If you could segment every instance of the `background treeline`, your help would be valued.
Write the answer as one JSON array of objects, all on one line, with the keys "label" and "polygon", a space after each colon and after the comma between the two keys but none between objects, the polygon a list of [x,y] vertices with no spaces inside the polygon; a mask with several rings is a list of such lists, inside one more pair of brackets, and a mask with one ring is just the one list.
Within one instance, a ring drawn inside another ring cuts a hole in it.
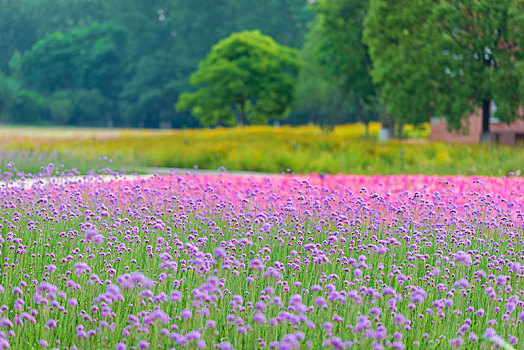
[{"label": "background treeline", "polygon": [[282,44],[297,48],[302,46],[309,22],[313,19],[313,13],[308,9],[304,0],[201,0],[195,1],[175,0],[122,1],[118,0],[0,0],[0,89],[1,123],[10,123],[101,126],[166,127],[198,126],[198,120],[186,112],[175,113],[174,105],[180,93],[190,90],[189,78],[214,44],[232,33],[249,29],[259,29]]},{"label": "background treeline", "polygon": [[[247,118],[247,123],[274,122],[286,118],[285,123],[295,124],[316,123],[328,128],[341,122],[379,120],[400,135],[404,123],[417,124],[425,122],[433,115],[445,115],[454,127],[473,109],[481,107],[485,120],[490,117],[490,104],[496,100],[500,118],[510,121],[519,116],[518,107],[524,105],[524,71],[523,56],[524,0],[409,0],[265,0],[159,0],[137,1],[103,0],[0,0],[0,123],[12,124],[147,127],[188,127],[235,124],[232,113],[218,103],[237,93],[212,84],[224,74],[242,73],[235,65],[223,66],[224,57],[232,61],[243,55],[257,57],[265,50],[281,58],[285,55],[292,68],[284,68],[293,78],[280,79],[270,58],[257,58],[258,65],[254,69],[266,79],[246,82],[256,98],[240,96],[240,100],[253,99],[245,108],[251,108],[256,118]],[[276,42],[247,31],[256,29]],[[272,88],[251,86],[262,80]],[[271,103],[285,95],[285,101],[278,105]],[[241,64],[245,68],[252,64],[244,59]],[[282,52],[275,42],[283,46]]]}]

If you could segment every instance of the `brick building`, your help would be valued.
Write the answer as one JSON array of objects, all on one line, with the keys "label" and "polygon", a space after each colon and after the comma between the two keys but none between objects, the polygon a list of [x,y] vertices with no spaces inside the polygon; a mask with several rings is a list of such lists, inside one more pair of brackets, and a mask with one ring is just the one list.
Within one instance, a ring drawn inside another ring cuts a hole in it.
[{"label": "brick building", "polygon": [[[431,132],[430,139],[437,141],[453,142],[476,143],[480,143],[482,130],[482,118],[480,112],[470,115],[468,121],[463,123],[464,127],[462,131],[448,131],[445,119],[441,118],[432,118],[431,123]],[[519,143],[524,143],[524,120],[518,119],[510,124],[504,123],[495,118],[491,118],[490,123],[490,127],[491,141],[498,143],[512,145]]]}]

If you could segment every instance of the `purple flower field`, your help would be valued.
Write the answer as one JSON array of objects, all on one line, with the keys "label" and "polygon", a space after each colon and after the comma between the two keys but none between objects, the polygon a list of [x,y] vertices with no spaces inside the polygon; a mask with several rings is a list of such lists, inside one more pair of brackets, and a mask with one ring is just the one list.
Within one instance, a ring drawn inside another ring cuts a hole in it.
[{"label": "purple flower field", "polygon": [[130,180],[118,179],[108,181],[90,177],[27,185],[5,181],[0,188],[0,349],[284,349],[450,349],[519,349],[524,341],[524,184],[519,177],[495,178],[411,176],[275,176],[193,175],[188,174]]}]

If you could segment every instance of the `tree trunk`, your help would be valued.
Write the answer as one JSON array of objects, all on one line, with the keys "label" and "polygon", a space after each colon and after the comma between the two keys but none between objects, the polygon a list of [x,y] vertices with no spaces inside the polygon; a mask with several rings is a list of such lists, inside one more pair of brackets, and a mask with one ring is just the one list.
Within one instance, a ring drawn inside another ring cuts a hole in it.
[{"label": "tree trunk", "polygon": [[488,143],[491,141],[490,130],[490,100],[483,100],[482,103],[482,125],[481,142],[484,143]]},{"label": "tree trunk", "polygon": [[357,123],[358,121],[359,123],[363,121],[362,118],[362,107],[359,101],[357,101],[356,104],[356,111],[355,111]]},{"label": "tree trunk", "polygon": [[332,122],[333,130],[335,126],[339,121],[340,121],[341,117],[340,115],[344,104],[344,98],[342,97],[340,97],[335,105],[334,112],[334,117]]},{"label": "tree trunk", "polygon": [[7,105],[4,104],[0,112],[0,123],[5,123],[9,122],[9,114]]},{"label": "tree trunk", "polygon": [[240,101],[239,111],[238,126],[243,127],[245,122],[245,102],[243,99],[241,100]]},{"label": "tree trunk", "polygon": [[392,135],[394,133],[395,123],[394,118],[390,115],[386,113],[385,113],[381,116],[381,120],[383,127],[391,131]]},{"label": "tree trunk", "polygon": [[312,112],[310,113],[309,114],[308,121],[308,125],[310,125],[310,126],[314,125],[315,118],[315,114]]},{"label": "tree trunk", "polygon": [[368,139],[370,138],[370,133],[369,126],[370,120],[369,115],[364,112],[363,114],[363,118],[365,126],[365,138]]},{"label": "tree trunk", "polygon": [[363,108],[362,104],[358,101],[356,103],[356,117],[357,121],[364,124],[365,128],[365,137],[367,140],[370,136],[369,129],[369,119]]},{"label": "tree trunk", "polygon": [[404,123],[400,122],[397,125],[397,137],[398,139],[402,139],[403,135],[403,131]]},{"label": "tree trunk", "polygon": [[113,113],[112,111],[108,111],[106,117],[107,117],[106,121],[107,125],[108,128],[112,128],[114,127],[113,118]]}]

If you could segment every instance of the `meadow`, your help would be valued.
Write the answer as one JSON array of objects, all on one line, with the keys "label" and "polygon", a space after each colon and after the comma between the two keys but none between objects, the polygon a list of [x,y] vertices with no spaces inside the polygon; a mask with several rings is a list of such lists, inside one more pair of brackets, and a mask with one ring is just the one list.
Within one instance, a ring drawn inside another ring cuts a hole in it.
[{"label": "meadow", "polygon": [[427,125],[420,129],[406,127],[405,140],[377,141],[380,126],[377,122],[370,125],[370,139],[364,138],[364,126],[359,124],[337,126],[333,132],[326,133],[316,126],[286,127],[255,126],[240,128],[225,128],[190,130],[148,130],[57,128],[43,128],[5,127],[0,129],[0,167],[4,167],[9,162],[14,162],[18,170],[35,174],[41,172],[40,165],[52,163],[84,173],[91,169],[109,168],[118,171],[125,168],[128,172],[151,173],[148,169],[154,167],[191,169],[195,166],[204,169],[217,169],[222,166],[231,171],[238,170],[272,173],[280,173],[289,169],[296,173],[360,174],[365,175],[377,174],[480,175],[500,176],[519,171],[524,163],[524,146],[518,146],[450,144],[427,141],[429,130]]},{"label": "meadow", "polygon": [[0,258],[0,349],[261,349],[363,349],[462,348],[467,349],[518,348],[523,340],[524,305],[523,204],[524,185],[520,177],[409,176],[306,175],[241,176],[224,173],[216,175],[178,175],[137,178],[86,176],[27,182],[4,179],[0,189]]}]

